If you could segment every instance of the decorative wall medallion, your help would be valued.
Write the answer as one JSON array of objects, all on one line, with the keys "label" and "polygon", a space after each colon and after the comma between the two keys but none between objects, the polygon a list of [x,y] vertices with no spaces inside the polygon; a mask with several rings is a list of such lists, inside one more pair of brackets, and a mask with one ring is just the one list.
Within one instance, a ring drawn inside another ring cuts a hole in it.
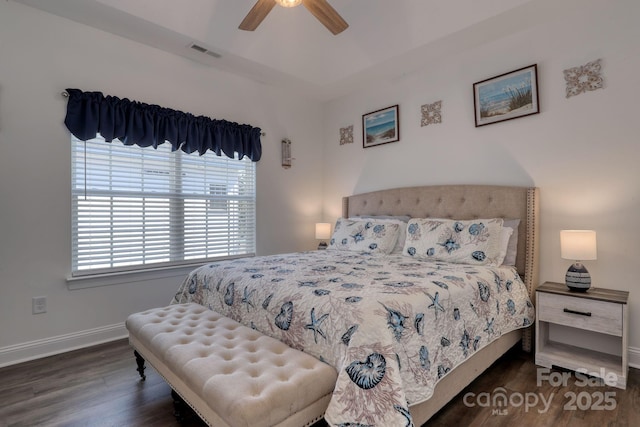
[{"label": "decorative wall medallion", "polygon": [[422,113],[421,124],[422,127],[426,126],[430,124],[438,124],[442,122],[442,118],[441,111],[442,101],[440,100],[434,103],[422,105],[421,108]]},{"label": "decorative wall medallion", "polygon": [[343,145],[348,143],[352,143],[354,142],[353,133],[353,125],[351,125],[344,128],[340,128],[340,145]]},{"label": "decorative wall medallion", "polygon": [[563,71],[566,83],[566,98],[586,92],[596,90],[604,87],[604,82],[601,73],[601,58],[581,66],[567,69]]}]

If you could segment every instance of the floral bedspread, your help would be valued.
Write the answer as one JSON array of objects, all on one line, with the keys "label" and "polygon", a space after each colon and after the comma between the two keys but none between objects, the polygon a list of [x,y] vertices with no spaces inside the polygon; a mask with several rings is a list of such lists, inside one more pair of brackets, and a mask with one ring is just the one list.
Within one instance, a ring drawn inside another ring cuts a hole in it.
[{"label": "floral bedspread", "polygon": [[325,419],[333,426],[413,426],[408,406],[429,399],[437,381],[484,346],[507,332],[532,325],[534,310],[522,281],[513,267],[485,267],[417,260],[401,255],[381,255],[327,250],[224,261],[207,264],[190,272],[171,303],[196,302],[282,341],[290,346],[312,355],[336,368],[338,379]]}]

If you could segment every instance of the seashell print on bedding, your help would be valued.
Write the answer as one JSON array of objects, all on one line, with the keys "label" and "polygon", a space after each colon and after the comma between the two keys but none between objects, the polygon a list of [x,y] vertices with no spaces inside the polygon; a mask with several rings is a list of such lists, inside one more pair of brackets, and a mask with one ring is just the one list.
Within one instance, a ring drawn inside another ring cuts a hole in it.
[{"label": "seashell print on bedding", "polygon": [[[522,281],[513,267],[496,267],[485,265],[456,264],[402,255],[327,250],[212,263],[193,271],[184,281],[172,303],[193,302],[199,303],[316,357],[335,367],[339,375],[335,390],[325,416],[334,425],[407,425],[410,421],[404,411],[407,401],[422,401],[430,396],[437,381],[501,334],[532,324],[534,310]],[[468,233],[475,223],[456,226],[461,234]],[[476,233],[482,235],[482,227],[478,224]]]},{"label": "seashell print on bedding", "polygon": [[378,385],[384,377],[386,370],[386,359],[380,353],[373,353],[368,355],[365,361],[355,361],[348,365],[345,369],[351,380],[359,387],[366,390],[370,389]]},{"label": "seashell print on bedding", "polygon": [[281,308],[279,314],[275,318],[274,322],[277,327],[283,330],[288,330],[291,324],[292,319],[293,315],[293,302],[289,301],[284,303]]}]

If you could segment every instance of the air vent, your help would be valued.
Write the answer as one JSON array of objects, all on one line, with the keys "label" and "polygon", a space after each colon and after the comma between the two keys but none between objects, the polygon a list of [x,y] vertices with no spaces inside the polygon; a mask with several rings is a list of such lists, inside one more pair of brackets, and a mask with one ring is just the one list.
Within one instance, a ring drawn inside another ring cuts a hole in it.
[{"label": "air vent", "polygon": [[201,46],[194,43],[192,43],[189,47],[194,50],[205,54],[215,58],[219,58],[222,56],[221,55],[215,52],[211,51],[206,48]]},{"label": "air vent", "polygon": [[198,45],[194,44],[191,44],[191,48],[199,52],[203,53],[207,52],[207,49]]}]

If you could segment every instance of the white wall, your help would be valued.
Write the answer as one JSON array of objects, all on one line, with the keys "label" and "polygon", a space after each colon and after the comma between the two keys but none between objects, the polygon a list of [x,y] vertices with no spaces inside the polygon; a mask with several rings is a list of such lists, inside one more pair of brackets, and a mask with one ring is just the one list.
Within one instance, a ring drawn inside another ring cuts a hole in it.
[{"label": "white wall", "polygon": [[[340,214],[340,198],[344,195],[397,186],[449,183],[536,185],[542,194],[541,279],[562,281],[569,262],[560,258],[558,230],[566,228],[594,228],[598,233],[598,260],[587,263],[596,285],[631,291],[631,325],[640,323],[640,292],[635,280],[634,261],[640,250],[640,231],[635,225],[640,209],[640,180],[637,108],[640,84],[636,76],[640,67],[640,3],[635,0],[585,0],[590,6],[570,16],[550,17],[549,22],[464,52],[452,54],[418,71],[321,106],[316,103],[99,31],[11,2],[0,2],[0,366],[49,351],[58,351],[123,334],[122,323],[129,313],[167,303],[184,275],[182,271],[154,278],[128,277],[124,283],[71,291],[66,282],[70,267],[70,167],[69,134],[63,125],[66,103],[59,93],[67,87],[91,90],[262,127],[268,134],[263,139],[263,158],[258,164],[258,254],[313,249],[313,224],[321,219],[332,221]],[[541,114],[479,128],[473,126],[472,83],[531,63],[538,63]],[[364,150],[361,145],[361,114],[398,103],[400,107],[401,141]],[[606,88],[568,99],[564,97],[563,69],[602,57]],[[420,127],[420,105],[443,99],[443,124]],[[280,138],[293,140],[294,167],[288,170],[280,168]],[[338,128],[354,124],[355,144],[338,146]],[[31,315],[31,297],[48,296],[48,314]],[[640,359],[640,330],[632,328],[630,342]]]},{"label": "white wall", "polygon": [[[129,313],[168,303],[184,276],[184,272],[156,275],[152,281],[145,276],[125,277],[119,284],[70,291],[65,280],[70,272],[70,136],[63,124],[67,103],[60,93],[68,87],[97,91],[176,109],[261,127],[268,134],[262,138],[264,156],[257,166],[257,253],[262,254],[312,249],[316,246],[312,225],[321,219],[321,178],[322,138],[321,105],[197,63],[12,2],[0,3],[0,366],[39,354],[85,344],[96,339],[110,339],[123,333],[122,323]],[[294,166],[287,171],[280,166],[280,141],[284,136],[293,140]],[[31,315],[31,299],[36,296],[48,296],[48,313]]]},{"label": "white wall", "polygon": [[[638,118],[640,55],[640,3],[636,0],[599,0],[586,2],[584,8],[566,16],[550,16],[549,20],[508,37],[442,59],[425,68],[392,81],[387,81],[326,105],[325,121],[326,167],[324,192],[325,202],[325,220],[331,221],[340,215],[340,196],[399,186],[458,183],[538,186],[541,190],[541,280],[562,282],[570,262],[560,258],[559,233],[561,229],[596,229],[598,242],[598,260],[585,263],[592,274],[594,286],[630,291],[630,325],[640,324],[640,289],[635,271],[640,250],[640,229],[637,225],[640,209],[640,122]],[[537,62],[541,110],[540,114],[478,128],[474,128],[472,83]],[[400,142],[362,149],[362,114],[395,104],[400,106]],[[602,57],[605,88],[566,99],[563,70]],[[420,127],[420,106],[442,99],[443,123]],[[354,144],[339,146],[339,128],[354,124]],[[636,353],[636,363],[640,363],[640,329],[631,327],[630,345]]]}]

